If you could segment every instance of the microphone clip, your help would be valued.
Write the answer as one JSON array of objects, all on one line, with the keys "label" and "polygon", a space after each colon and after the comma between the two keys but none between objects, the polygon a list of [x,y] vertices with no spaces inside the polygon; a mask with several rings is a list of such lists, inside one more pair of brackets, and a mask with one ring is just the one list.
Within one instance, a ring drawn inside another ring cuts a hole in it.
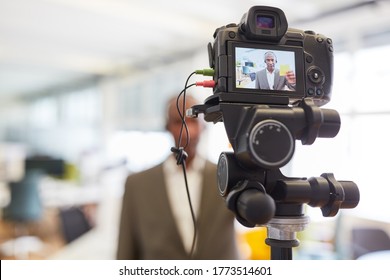
[{"label": "microphone clip", "polygon": [[175,155],[177,165],[180,165],[184,163],[188,156],[188,155],[185,151],[183,147],[175,148],[177,147],[171,147],[171,153],[172,151]]}]

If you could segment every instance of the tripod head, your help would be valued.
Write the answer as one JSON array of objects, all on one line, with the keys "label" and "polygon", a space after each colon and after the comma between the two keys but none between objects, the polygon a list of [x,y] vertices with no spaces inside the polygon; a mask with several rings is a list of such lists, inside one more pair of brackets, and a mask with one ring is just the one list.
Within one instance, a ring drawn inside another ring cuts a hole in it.
[{"label": "tripod head", "polygon": [[259,103],[236,103],[230,99],[225,99],[222,94],[217,101],[214,96],[202,105],[193,106],[186,114],[195,118],[199,113],[204,113],[207,121],[224,121],[226,132],[235,153],[221,153],[218,163],[218,186],[220,194],[225,198],[229,209],[236,213],[237,218],[242,225],[250,227],[267,223],[275,215],[279,215],[276,205],[285,204],[307,204],[313,207],[320,207],[324,217],[335,216],[340,208],[355,208],[359,201],[359,192],[356,184],[350,181],[337,181],[331,173],[323,174],[319,177],[305,178],[289,178],[283,175],[279,169],[290,161],[294,153],[295,147],[295,140],[301,140],[302,144],[309,145],[313,143],[317,137],[335,137],[340,129],[340,117],[336,110],[328,109],[321,109],[314,104],[311,99],[304,99],[295,107],[276,105],[259,105]]},{"label": "tripod head", "polygon": [[[217,98],[215,94],[203,104],[194,106],[186,114],[191,117],[197,117],[199,113],[204,113],[206,121],[223,121],[229,139],[234,151],[221,153],[218,163],[218,186],[220,194],[224,197],[228,208],[233,211],[238,221],[246,227],[267,226],[268,230],[267,244],[281,248],[289,248],[300,245],[294,233],[303,230],[308,223],[308,219],[304,216],[303,204],[320,208],[324,217],[331,217],[336,215],[341,208],[355,208],[359,201],[359,191],[357,185],[351,181],[337,181],[332,173],[325,173],[318,177],[302,178],[292,178],[284,176],[279,169],[291,160],[295,149],[295,140],[300,140],[305,145],[311,145],[317,137],[324,137],[328,138],[336,136],[340,128],[340,117],[336,110],[328,109],[321,109],[308,98],[304,99],[294,107],[278,104],[261,104],[255,97],[252,102],[237,102],[229,96],[221,94]],[[278,251],[274,257],[279,258],[291,254]]]}]

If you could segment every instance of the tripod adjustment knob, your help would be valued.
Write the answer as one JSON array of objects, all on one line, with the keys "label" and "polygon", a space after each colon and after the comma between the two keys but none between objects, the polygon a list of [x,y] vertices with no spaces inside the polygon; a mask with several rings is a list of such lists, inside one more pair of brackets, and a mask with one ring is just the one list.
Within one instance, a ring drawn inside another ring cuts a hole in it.
[{"label": "tripod adjustment knob", "polygon": [[256,124],[250,131],[248,141],[249,150],[253,160],[261,166],[267,168],[278,168],[283,166],[289,162],[293,155],[295,147],[295,141],[290,131],[284,123],[273,119],[266,119]]}]

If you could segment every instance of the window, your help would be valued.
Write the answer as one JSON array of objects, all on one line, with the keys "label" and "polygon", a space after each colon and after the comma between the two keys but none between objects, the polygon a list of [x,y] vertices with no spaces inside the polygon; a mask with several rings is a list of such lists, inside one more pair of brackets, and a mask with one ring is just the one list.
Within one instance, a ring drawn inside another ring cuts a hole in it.
[{"label": "window", "polygon": [[[390,96],[386,81],[390,81],[390,73],[384,59],[390,50],[390,45],[380,47],[360,50],[353,54],[347,53],[340,54],[335,56],[334,83],[332,99],[325,107],[335,109],[340,113],[342,123],[340,133],[333,139],[317,139],[312,146],[303,146],[297,142],[297,147],[294,158],[291,164],[291,175],[298,176],[318,176],[322,173],[333,172],[337,180],[351,180],[357,184],[360,192],[360,203],[355,209],[347,209],[348,213],[371,219],[390,222],[388,197],[390,196],[390,187],[385,176],[388,171],[388,162],[390,158],[390,150],[389,146],[390,140],[389,126],[390,120]],[[319,214],[320,210],[313,210]]]}]

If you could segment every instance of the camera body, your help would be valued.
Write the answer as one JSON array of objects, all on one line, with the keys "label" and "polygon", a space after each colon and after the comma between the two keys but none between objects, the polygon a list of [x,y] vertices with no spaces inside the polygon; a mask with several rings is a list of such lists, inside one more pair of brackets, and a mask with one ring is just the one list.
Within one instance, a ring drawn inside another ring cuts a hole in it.
[{"label": "camera body", "polygon": [[[218,28],[214,34],[214,43],[208,46],[210,68],[215,69],[214,80],[216,84],[213,90],[215,95],[223,95],[225,100],[234,100],[234,102],[246,102],[254,99],[254,103],[269,104],[294,104],[305,98],[312,98],[316,106],[321,106],[330,101],[333,72],[333,48],[331,39],[311,31],[305,31],[289,28],[284,12],[278,8],[265,6],[253,6],[243,17],[239,24],[231,24]],[[274,57],[273,66],[275,70],[275,83],[272,88],[266,86],[266,76],[261,76],[268,66],[266,60],[268,55]],[[288,83],[288,73],[293,73],[296,83]]]}]

